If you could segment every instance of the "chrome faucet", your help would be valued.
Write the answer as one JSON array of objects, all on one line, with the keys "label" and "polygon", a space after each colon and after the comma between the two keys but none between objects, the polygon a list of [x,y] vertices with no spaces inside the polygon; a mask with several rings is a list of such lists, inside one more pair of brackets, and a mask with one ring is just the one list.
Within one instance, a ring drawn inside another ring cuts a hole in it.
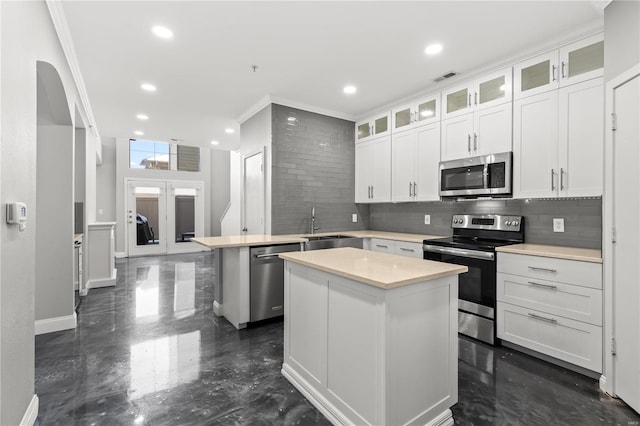
[{"label": "chrome faucet", "polygon": [[310,234],[314,234],[316,230],[320,229],[320,228],[315,226],[315,206],[313,206],[311,212],[311,217]]}]

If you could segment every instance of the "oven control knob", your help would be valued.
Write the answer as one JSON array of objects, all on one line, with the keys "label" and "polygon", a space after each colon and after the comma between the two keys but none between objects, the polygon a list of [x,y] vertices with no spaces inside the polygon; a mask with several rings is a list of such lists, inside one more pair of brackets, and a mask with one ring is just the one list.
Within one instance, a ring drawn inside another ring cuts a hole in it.
[{"label": "oven control knob", "polygon": [[507,221],[506,220],[505,225],[510,226],[511,226],[511,221]]},{"label": "oven control knob", "polygon": [[519,222],[518,221],[514,221],[513,224],[513,226],[518,226],[519,224]]}]

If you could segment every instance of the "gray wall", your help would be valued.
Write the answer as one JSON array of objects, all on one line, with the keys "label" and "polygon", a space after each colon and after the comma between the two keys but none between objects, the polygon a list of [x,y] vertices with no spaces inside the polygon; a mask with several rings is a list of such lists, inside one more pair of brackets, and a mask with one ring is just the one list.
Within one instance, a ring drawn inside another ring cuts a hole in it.
[{"label": "gray wall", "polygon": [[[586,248],[601,249],[602,219],[602,203],[599,199],[521,200],[449,201],[408,204],[375,204],[370,206],[370,228],[374,230],[415,233],[430,235],[451,235],[451,220],[453,214],[487,213],[525,216],[525,242],[538,244],[561,245]],[[552,218],[565,218],[565,233],[553,233]],[[424,214],[431,214],[431,225],[424,225]]]},{"label": "gray wall", "polygon": [[[310,214],[312,206],[316,206],[316,226],[321,228],[319,232],[367,229],[369,206],[354,204],[354,166],[355,162],[354,139],[354,123],[352,122],[280,105],[272,104],[272,234],[307,233],[310,228]],[[358,213],[358,223],[352,223],[350,219],[353,213]],[[294,121],[287,120],[293,116]]]},{"label": "gray wall", "polygon": [[636,1],[629,1],[613,0],[605,9],[604,21],[605,51],[605,81],[609,81],[640,62],[640,2]]},{"label": "gray wall", "polygon": [[211,149],[211,192],[210,196],[211,204],[211,227],[210,236],[221,236],[221,226],[220,219],[230,201],[230,151],[226,151]]},{"label": "gray wall", "polygon": [[97,222],[112,222],[116,221],[116,143],[115,138],[102,138],[102,163],[96,169],[96,186]]}]

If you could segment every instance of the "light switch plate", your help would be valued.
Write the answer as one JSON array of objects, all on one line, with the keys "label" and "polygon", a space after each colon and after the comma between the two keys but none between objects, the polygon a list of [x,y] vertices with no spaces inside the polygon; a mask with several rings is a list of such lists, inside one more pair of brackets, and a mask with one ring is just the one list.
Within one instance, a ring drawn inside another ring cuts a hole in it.
[{"label": "light switch plate", "polygon": [[357,214],[353,213],[355,214],[352,214],[352,221],[353,223],[357,223],[358,219]]},{"label": "light switch plate", "polygon": [[424,218],[424,223],[425,225],[429,225],[430,223],[430,215],[425,215]]},{"label": "light switch plate", "polygon": [[565,232],[564,227],[564,218],[554,218],[553,221],[553,232]]}]

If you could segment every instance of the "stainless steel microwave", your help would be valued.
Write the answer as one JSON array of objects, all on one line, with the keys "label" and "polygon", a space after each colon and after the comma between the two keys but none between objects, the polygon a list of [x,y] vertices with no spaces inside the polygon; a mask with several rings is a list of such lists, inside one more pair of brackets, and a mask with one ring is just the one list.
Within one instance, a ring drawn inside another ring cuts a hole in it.
[{"label": "stainless steel microwave", "polygon": [[480,197],[484,196],[497,197],[503,197],[510,196],[512,192],[512,152],[493,154],[456,160],[440,162],[440,189],[439,193],[441,197]]}]

